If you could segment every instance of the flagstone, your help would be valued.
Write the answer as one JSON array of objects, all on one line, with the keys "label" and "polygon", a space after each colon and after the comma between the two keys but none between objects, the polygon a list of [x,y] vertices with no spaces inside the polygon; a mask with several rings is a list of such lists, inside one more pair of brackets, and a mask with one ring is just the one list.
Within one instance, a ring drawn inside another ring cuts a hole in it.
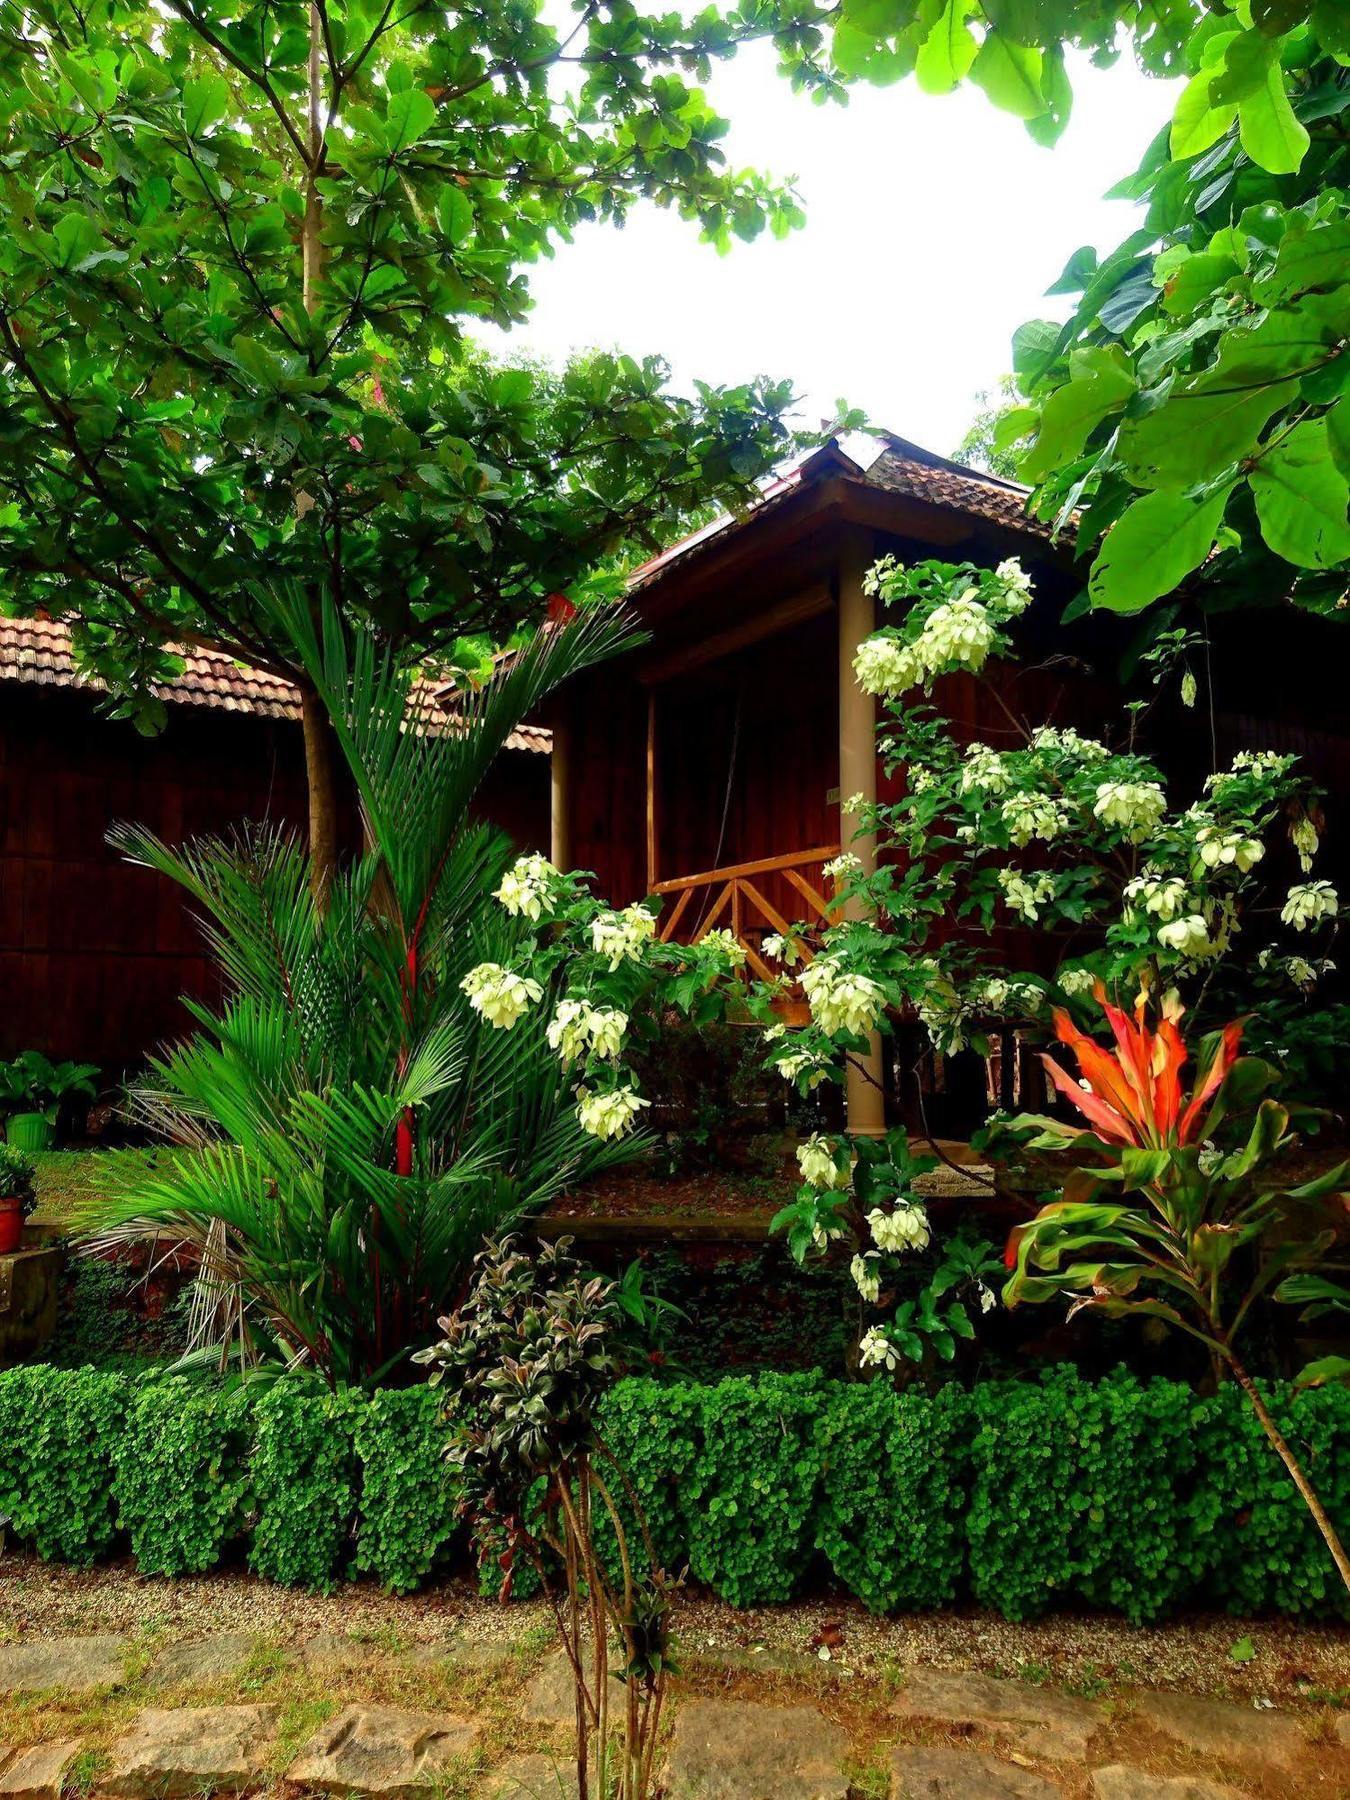
[{"label": "flagstone", "polygon": [[0,1750],[0,1795],[6,1800],[60,1800],[65,1774],[81,1749],[78,1739],[62,1739],[15,1752]]},{"label": "flagstone", "polygon": [[0,1646],[0,1692],[61,1690],[66,1693],[80,1693],[117,1684],[124,1679],[126,1667],[126,1645],[123,1639],[110,1633],[82,1637],[26,1639]]},{"label": "flagstone", "polygon": [[976,1672],[921,1666],[911,1669],[890,1710],[895,1717],[945,1725],[969,1731],[991,1731],[1008,1738],[1027,1754],[1053,1760],[1084,1758],[1090,1739],[1107,1718],[1100,1705],[1029,1684],[990,1677]]},{"label": "flagstone", "polygon": [[1133,1706],[1142,1721],[1195,1753],[1232,1762],[1254,1761],[1287,1769],[1309,1750],[1308,1738],[1300,1721],[1290,1714],[1169,1692],[1145,1691],[1132,1695]]},{"label": "flagstone", "polygon": [[242,1671],[257,1650],[259,1640],[248,1634],[226,1634],[211,1638],[178,1642],[167,1646],[154,1660],[148,1672],[147,1680],[154,1686],[169,1687],[201,1685],[235,1675]]},{"label": "flagstone", "polygon": [[975,1750],[933,1746],[899,1745],[892,1751],[890,1800],[1059,1800],[1063,1790],[1040,1774]]},{"label": "flagstone", "polygon": [[1121,1764],[1115,1764],[1094,1771],[1091,1777],[1093,1800],[1250,1800],[1245,1792],[1229,1785],[1190,1775],[1161,1776]]},{"label": "flagstone", "polygon": [[391,1797],[419,1795],[443,1786],[448,1777],[460,1771],[477,1743],[478,1727],[471,1722],[445,1714],[409,1711],[385,1706],[349,1706],[321,1728],[287,1772],[287,1781],[293,1786],[339,1795],[366,1794]]},{"label": "flagstone", "polygon": [[250,1704],[193,1708],[149,1709],[138,1716],[129,1732],[111,1747],[107,1772],[98,1780],[99,1795],[121,1796],[126,1800],[174,1800],[175,1796],[243,1790],[256,1781],[262,1770],[279,1709],[274,1706]]},{"label": "flagstone", "polygon": [[512,1757],[491,1779],[487,1789],[487,1800],[576,1800],[576,1779],[575,1766],[562,1763],[558,1758],[537,1754]]},{"label": "flagstone", "polygon": [[665,1800],[846,1800],[849,1784],[843,1768],[849,1745],[843,1730],[814,1708],[699,1701],[683,1704],[677,1712],[666,1774]]}]

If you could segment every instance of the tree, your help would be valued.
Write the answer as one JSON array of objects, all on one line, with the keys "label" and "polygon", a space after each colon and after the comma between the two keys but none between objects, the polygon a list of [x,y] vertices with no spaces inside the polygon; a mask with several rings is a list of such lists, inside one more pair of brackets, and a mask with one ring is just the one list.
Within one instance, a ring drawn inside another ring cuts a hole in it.
[{"label": "tree", "polygon": [[718,246],[801,220],[792,192],[727,168],[718,142],[726,126],[691,84],[748,38],[772,38],[799,85],[827,87],[813,5],[781,0],[743,10],[648,14],[589,2],[562,33],[524,4],[455,11],[377,0],[8,0],[0,27],[0,605],[71,619],[79,655],[147,725],[155,722],[146,682],[166,670],[164,644],[211,645],[297,681],[302,693],[316,867],[331,869],[335,834],[331,746],[312,684],[254,596],[279,578],[302,582],[317,610],[320,587],[400,654],[454,651],[466,633],[501,643],[559,592],[575,601],[614,583],[613,559],[662,542],[693,505],[742,505],[787,441],[788,384],[766,382],[671,396],[661,360],[592,354],[554,376],[491,363],[465,335],[476,321],[511,325],[529,309],[528,267],[591,219],[621,223],[639,199],[678,209]]},{"label": "tree", "polygon": [[940,93],[969,78],[1045,143],[1054,141],[1067,120],[1071,99],[1063,55],[1069,45],[1109,60],[1127,33],[1143,68],[1161,75],[1189,75],[1170,127],[1149,148],[1138,172],[1113,191],[1148,203],[1144,222],[1107,258],[1080,248],[1050,292],[1082,294],[1071,319],[1024,324],[1014,339],[1014,374],[1029,403],[1000,420],[992,444],[999,453],[1030,437],[1016,469],[1037,488],[1033,508],[1095,555],[1085,604],[1135,612],[1192,578],[1205,602],[1285,598],[1320,611],[1339,610],[1350,560],[1350,401],[1345,397],[1350,331],[1350,206],[1347,202],[1350,16],[1337,0],[1172,0],[1163,7],[1122,0],[1086,7],[1067,0],[950,0],[880,10],[863,0],[844,0],[832,44],[842,74],[880,81],[914,71],[921,86]]},{"label": "tree", "polygon": [[976,415],[952,455],[957,460],[1007,480],[1017,480],[1017,459],[1013,449],[998,444],[996,436],[1005,417],[1023,404],[1013,377],[1006,374],[1000,378],[996,390],[982,389],[975,396]]}]

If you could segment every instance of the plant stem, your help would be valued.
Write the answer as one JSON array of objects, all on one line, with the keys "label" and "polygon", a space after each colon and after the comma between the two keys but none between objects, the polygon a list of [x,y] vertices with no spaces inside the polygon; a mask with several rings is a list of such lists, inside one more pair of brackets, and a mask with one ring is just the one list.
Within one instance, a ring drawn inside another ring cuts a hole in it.
[{"label": "plant stem", "polygon": [[1350,1559],[1318,1495],[1268,1409],[1252,1377],[1229,1348],[1225,1354],[1234,1376],[1246,1395],[1272,1446],[1283,1462],[1325,1541],[1346,1589],[1350,1593]]}]

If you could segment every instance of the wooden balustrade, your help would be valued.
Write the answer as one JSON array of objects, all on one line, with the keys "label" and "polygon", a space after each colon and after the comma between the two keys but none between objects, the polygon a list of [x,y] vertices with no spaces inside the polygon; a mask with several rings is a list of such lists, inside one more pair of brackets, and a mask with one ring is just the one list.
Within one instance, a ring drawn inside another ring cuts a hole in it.
[{"label": "wooden balustrade", "polygon": [[[709,931],[725,924],[745,951],[749,965],[762,980],[773,980],[775,973],[749,934],[788,933],[792,921],[763,893],[763,877],[779,877],[807,903],[806,921],[833,924],[837,902],[826,899],[818,884],[807,876],[839,854],[839,845],[829,845],[719,868],[656,883],[652,890],[657,896],[674,897],[674,903],[660,920],[659,937],[664,943],[675,939],[682,926],[694,932],[690,941],[697,942]],[[706,902],[701,911],[695,901],[701,894]],[[803,961],[810,961],[810,950],[803,946]]]}]

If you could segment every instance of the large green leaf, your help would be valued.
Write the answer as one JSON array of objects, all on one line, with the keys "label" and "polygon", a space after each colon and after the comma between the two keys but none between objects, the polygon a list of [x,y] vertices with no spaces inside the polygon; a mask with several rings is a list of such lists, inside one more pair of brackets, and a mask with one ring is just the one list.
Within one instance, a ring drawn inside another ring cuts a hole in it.
[{"label": "large green leaf", "polygon": [[1092,571],[1089,587],[1093,605],[1118,612],[1136,612],[1170,591],[1205,560],[1211,549],[1232,488],[1226,487],[1201,501],[1176,492],[1160,491],[1134,501],[1110,529]]},{"label": "large green leaf", "polygon": [[969,9],[968,0],[946,0],[940,16],[918,51],[915,67],[917,82],[927,92],[937,94],[949,92],[968,74],[976,57],[978,44],[965,19]]},{"label": "large green leaf", "polygon": [[1332,456],[1326,418],[1303,420],[1263,455],[1249,476],[1263,539],[1276,554],[1303,568],[1332,569],[1350,558],[1350,524],[1346,523],[1350,492],[1346,477]]},{"label": "large green leaf", "polygon": [[1035,119],[1046,111],[1046,101],[1042,89],[1042,56],[1040,50],[1015,43],[996,30],[990,30],[971,65],[971,78],[981,87],[996,106],[1025,120]]},{"label": "large green leaf", "polygon": [[1293,381],[1252,384],[1241,376],[1232,381],[1216,371],[1199,379],[1154,409],[1121,425],[1119,448],[1125,472],[1134,484],[1149,488],[1187,488],[1216,476],[1255,450],[1262,427],[1295,395]]},{"label": "large green leaf", "polygon": [[1056,390],[1043,407],[1036,439],[1018,463],[1019,473],[1029,482],[1039,481],[1052,469],[1078,455],[1090,433],[1108,414],[1123,407],[1135,391],[1135,378],[1123,356],[1112,359],[1099,354],[1091,372]]}]

